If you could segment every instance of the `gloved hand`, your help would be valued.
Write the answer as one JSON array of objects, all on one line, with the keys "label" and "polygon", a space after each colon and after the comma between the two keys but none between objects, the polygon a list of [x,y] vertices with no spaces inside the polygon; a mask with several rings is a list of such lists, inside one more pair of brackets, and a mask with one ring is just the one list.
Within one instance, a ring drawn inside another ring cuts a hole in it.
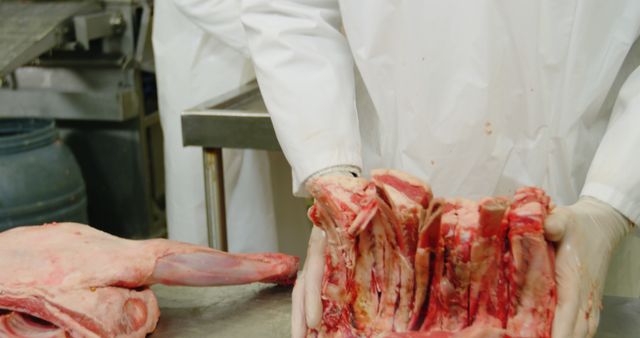
[{"label": "gloved hand", "polygon": [[548,217],[545,224],[545,235],[548,240],[557,242],[555,266],[558,295],[558,302],[554,318],[552,338],[575,338],[592,337],[596,332],[600,315],[602,294],[612,251],[623,237],[629,232],[633,225],[629,220],[609,205],[591,197],[582,197],[578,202],[568,207],[558,207]]},{"label": "gloved hand", "polygon": [[[321,290],[324,268],[324,254],[327,241],[323,230],[314,225],[312,229],[309,241],[305,265],[297,280],[292,293],[292,338],[302,338],[306,337],[308,328],[316,328],[320,324],[322,313]],[[311,178],[331,175],[358,176],[358,172],[350,167],[337,166],[325,169],[315,174]]]},{"label": "gloved hand", "polygon": [[324,253],[327,241],[323,230],[314,225],[310,236],[305,265],[297,280],[293,289],[292,298],[292,338],[302,338],[306,337],[308,328],[314,328],[318,326],[320,322],[322,314],[321,289],[324,267]]}]

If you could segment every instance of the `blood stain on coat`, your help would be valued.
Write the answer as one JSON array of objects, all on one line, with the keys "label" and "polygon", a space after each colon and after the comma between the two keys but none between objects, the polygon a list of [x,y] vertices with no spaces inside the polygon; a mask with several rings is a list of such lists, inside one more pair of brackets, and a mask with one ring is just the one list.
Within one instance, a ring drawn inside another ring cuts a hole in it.
[{"label": "blood stain on coat", "polygon": [[486,135],[491,135],[493,133],[492,126],[491,122],[487,121],[484,126],[484,131]]}]

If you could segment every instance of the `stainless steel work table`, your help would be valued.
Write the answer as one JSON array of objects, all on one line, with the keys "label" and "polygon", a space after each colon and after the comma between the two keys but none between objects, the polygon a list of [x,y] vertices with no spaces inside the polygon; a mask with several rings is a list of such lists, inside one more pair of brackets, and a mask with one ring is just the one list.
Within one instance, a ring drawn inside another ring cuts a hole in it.
[{"label": "stainless steel work table", "polygon": [[[291,288],[257,284],[252,285],[204,288],[154,286],[153,289],[158,297],[161,310],[161,316],[156,330],[150,338],[169,338],[173,337],[188,338],[219,337],[227,338],[244,337],[279,338],[290,337],[290,296]],[[640,337],[640,300],[616,297],[604,297],[604,308],[597,338],[631,338]]]},{"label": "stainless steel work table", "polygon": [[209,240],[209,246],[226,251],[227,247],[222,159],[222,148],[258,149],[265,150],[280,150],[270,117],[262,100],[257,84],[253,82],[204,104],[200,107],[183,112],[182,117],[182,125],[183,145],[203,147],[203,151],[206,205]]},{"label": "stainless steel work table", "polygon": [[290,337],[290,296],[291,288],[259,284],[252,285],[202,288],[154,286],[153,289],[158,298],[161,309],[161,315],[157,328],[150,338],[167,338],[246,337],[282,338]]}]

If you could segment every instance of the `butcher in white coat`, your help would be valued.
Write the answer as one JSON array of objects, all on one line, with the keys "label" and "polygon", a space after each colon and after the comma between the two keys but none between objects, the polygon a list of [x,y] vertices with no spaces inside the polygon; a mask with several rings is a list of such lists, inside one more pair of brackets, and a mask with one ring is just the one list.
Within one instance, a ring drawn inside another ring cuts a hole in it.
[{"label": "butcher in white coat", "polygon": [[[295,194],[304,195],[305,181],[317,175],[359,175],[377,167],[401,169],[430,182],[436,195],[475,198],[513,193],[520,186],[533,185],[543,187],[559,206],[544,226],[548,239],[558,242],[556,273],[559,300],[553,330],[553,338],[592,337],[598,324],[601,297],[612,251],[640,219],[640,70],[628,73],[618,94],[613,82],[640,31],[640,0],[509,1],[269,0],[243,0],[243,18],[260,86],[284,153],[293,168]],[[322,277],[322,233],[313,229],[306,268],[294,292],[293,335],[299,337],[320,322],[319,284]],[[638,296],[638,283],[628,278],[615,281],[630,296]],[[636,253],[621,265],[629,276],[638,271]],[[611,110],[605,99],[613,87],[615,107]]]},{"label": "butcher in white coat", "polygon": [[[255,79],[253,66],[247,52],[244,32],[240,19],[240,4],[238,0],[209,1],[205,0],[161,0],[154,3],[153,40],[161,122],[163,130],[166,179],[166,198],[168,233],[170,239],[207,245],[207,229],[205,209],[202,150],[195,147],[183,148],[180,117],[182,111],[199,105]],[[229,251],[237,252],[277,251],[277,240],[268,161],[265,151],[247,150],[223,150],[224,161],[227,219],[227,228]]]}]

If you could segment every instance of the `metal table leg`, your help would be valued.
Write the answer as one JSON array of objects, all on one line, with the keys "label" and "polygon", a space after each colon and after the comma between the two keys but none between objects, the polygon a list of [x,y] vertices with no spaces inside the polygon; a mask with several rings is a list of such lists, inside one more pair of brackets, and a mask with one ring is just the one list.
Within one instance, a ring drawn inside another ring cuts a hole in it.
[{"label": "metal table leg", "polygon": [[203,156],[207,221],[208,239],[209,246],[215,249],[228,251],[227,240],[224,189],[222,148],[203,148]]}]

